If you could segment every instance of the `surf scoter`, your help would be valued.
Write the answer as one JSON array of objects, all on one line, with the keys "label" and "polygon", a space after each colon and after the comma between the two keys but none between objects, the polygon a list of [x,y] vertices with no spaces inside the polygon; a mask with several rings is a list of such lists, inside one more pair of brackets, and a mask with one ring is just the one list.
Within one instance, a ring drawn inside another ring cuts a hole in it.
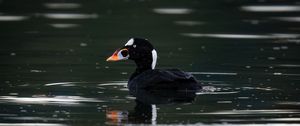
[{"label": "surf scoter", "polygon": [[137,67],[135,71],[131,76],[128,82],[128,87],[131,94],[137,94],[137,89],[147,89],[160,90],[169,89],[173,90],[194,91],[200,89],[201,87],[197,82],[196,78],[192,75],[188,73],[182,71],[178,69],[164,69],[166,70],[159,69],[155,69],[156,64],[157,60],[157,53],[153,46],[147,39],[139,38],[131,38],[125,45],[125,46],[121,48],[116,50],[106,61],[116,61],[125,60],[129,59],[134,61],[136,63]]}]

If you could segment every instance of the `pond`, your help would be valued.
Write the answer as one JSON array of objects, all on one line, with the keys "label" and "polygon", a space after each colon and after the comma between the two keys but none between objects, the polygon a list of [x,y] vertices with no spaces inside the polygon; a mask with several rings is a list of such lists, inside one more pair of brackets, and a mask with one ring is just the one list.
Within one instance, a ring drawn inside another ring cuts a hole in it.
[{"label": "pond", "polygon": [[[271,0],[185,0],[121,0],[56,0],[52,1],[38,0],[0,0],[0,75],[0,125],[13,125],[21,126],[28,125],[51,126],[86,125],[221,125],[288,125],[300,125],[300,60],[299,56],[300,52],[300,2],[296,0],[285,1]],[[192,94],[184,94],[177,92],[160,91],[153,94],[141,91],[138,97],[130,95],[127,86],[127,82],[136,67],[133,61],[106,62],[107,58],[117,49],[123,46],[132,37],[138,37],[147,38],[154,46],[158,54],[157,69],[178,68],[191,74],[198,79],[203,88]]]}]

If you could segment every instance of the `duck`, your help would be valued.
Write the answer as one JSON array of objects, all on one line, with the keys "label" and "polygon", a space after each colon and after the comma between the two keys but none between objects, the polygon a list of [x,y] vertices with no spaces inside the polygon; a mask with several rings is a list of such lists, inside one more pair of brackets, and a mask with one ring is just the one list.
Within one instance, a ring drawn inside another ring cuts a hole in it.
[{"label": "duck", "polygon": [[134,95],[138,95],[140,90],[150,90],[154,91],[154,90],[177,91],[185,91],[185,92],[189,91],[194,92],[202,88],[198,81],[193,75],[176,68],[170,69],[156,69],[158,55],[156,50],[149,40],[144,38],[130,38],[123,47],[116,50],[111,56],[106,59],[106,61],[110,62],[126,60],[132,60],[135,62],[136,66],[135,72],[131,75],[128,81],[127,87],[129,88],[130,94]]}]

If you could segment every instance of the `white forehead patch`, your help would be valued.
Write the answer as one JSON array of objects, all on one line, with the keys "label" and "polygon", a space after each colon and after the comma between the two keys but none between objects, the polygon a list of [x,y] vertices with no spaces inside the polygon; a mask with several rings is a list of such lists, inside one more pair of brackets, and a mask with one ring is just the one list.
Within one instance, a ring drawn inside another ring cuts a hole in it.
[{"label": "white forehead patch", "polygon": [[134,41],[134,39],[132,37],[125,45],[125,46],[129,46],[133,45]]},{"label": "white forehead patch", "polygon": [[152,64],[151,65],[152,69],[155,69],[156,64],[157,60],[157,53],[155,49],[153,49],[152,52]]}]

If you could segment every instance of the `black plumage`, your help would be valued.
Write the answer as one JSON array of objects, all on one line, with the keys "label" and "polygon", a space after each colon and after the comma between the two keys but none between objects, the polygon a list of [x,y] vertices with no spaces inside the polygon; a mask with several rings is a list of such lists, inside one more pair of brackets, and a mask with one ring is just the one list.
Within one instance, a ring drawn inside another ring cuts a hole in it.
[{"label": "black plumage", "polygon": [[198,83],[195,77],[192,75],[177,69],[164,69],[166,70],[158,69],[150,70],[152,69],[145,71],[137,75],[133,74],[131,78],[128,82],[128,87],[130,91],[131,94],[135,95],[137,91],[137,90],[141,89],[152,90],[166,90],[187,91],[194,91],[200,89],[201,87]]},{"label": "black plumage", "polygon": [[[182,71],[178,69],[155,69],[157,55],[155,50],[151,43],[148,40],[140,38],[132,38],[127,42],[125,46],[120,49],[116,51],[114,55],[121,54],[119,57],[115,57],[116,59],[112,61],[115,61],[125,59],[129,59],[135,61],[137,67],[135,71],[131,76],[128,82],[128,86],[129,90],[132,95],[137,95],[138,90],[142,89],[145,90],[161,90],[184,91],[190,91],[194,92],[199,89],[201,89],[201,85],[199,85],[197,79],[192,75],[188,73]],[[107,60],[109,61],[112,59],[111,57]],[[125,50],[125,52],[119,50]]]}]

